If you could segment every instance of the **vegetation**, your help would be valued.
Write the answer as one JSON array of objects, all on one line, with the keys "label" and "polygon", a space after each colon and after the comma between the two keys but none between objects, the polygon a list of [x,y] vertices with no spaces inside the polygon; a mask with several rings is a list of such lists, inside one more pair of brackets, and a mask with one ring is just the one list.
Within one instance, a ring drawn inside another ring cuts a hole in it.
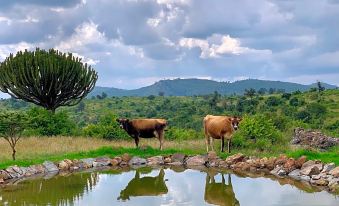
[{"label": "vegetation", "polygon": [[53,49],[47,51],[37,49],[33,52],[25,50],[24,52],[20,51],[15,56],[12,54],[8,57],[0,65],[0,90],[11,95],[12,97],[30,102],[43,107],[53,112],[60,106],[66,106],[75,105],[78,103],[93,89],[97,79],[97,74],[90,66],[82,63],[80,58],[75,58],[71,53],[65,54]]},{"label": "vegetation", "polygon": [[12,150],[12,157],[14,161],[16,158],[16,146],[18,141],[20,140],[22,131],[23,131],[27,122],[27,117],[24,113],[14,112],[4,112],[0,114],[0,137],[3,137],[9,144]]}]

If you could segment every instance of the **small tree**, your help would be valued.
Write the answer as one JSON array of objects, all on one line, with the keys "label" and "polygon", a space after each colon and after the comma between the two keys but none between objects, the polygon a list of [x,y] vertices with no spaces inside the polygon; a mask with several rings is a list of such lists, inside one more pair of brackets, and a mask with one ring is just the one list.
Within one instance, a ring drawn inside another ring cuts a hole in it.
[{"label": "small tree", "polygon": [[27,115],[23,113],[13,112],[4,112],[0,113],[0,136],[4,138],[9,144],[12,150],[12,157],[14,161],[16,158],[16,145],[19,140],[20,140],[22,131],[25,129],[25,126],[27,122]]},{"label": "small tree", "polygon": [[245,89],[245,91],[244,95],[250,97],[251,100],[255,95],[256,93],[256,90],[253,88],[249,88],[251,89]]},{"label": "small tree", "polygon": [[325,89],[324,85],[323,87],[320,81],[317,81],[317,88],[319,93],[320,93],[325,90]]},{"label": "small tree", "polygon": [[93,89],[98,77],[96,72],[90,66],[82,63],[80,58],[75,58],[71,53],[67,54],[51,49],[49,51],[41,50],[37,48],[36,51],[20,51],[15,56],[12,54],[8,57],[0,65],[0,91],[10,94],[13,98],[20,99],[30,102],[43,107],[53,112],[60,106],[72,106],[78,103]]}]

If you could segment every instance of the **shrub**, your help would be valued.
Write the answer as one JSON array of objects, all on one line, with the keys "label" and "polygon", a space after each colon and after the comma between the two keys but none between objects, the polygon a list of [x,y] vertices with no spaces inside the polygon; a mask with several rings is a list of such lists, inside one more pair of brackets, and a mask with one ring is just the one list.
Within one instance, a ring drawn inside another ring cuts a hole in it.
[{"label": "shrub", "polygon": [[50,111],[45,110],[40,108],[33,108],[27,112],[29,118],[28,123],[29,121],[27,132],[26,130],[24,134],[29,136],[33,135],[42,136],[67,135],[68,136],[77,134],[77,127],[74,121],[69,118],[68,114],[64,111],[58,112],[54,114]]},{"label": "shrub", "polygon": [[96,137],[112,140],[113,139],[125,139],[129,138],[129,136],[124,130],[120,128],[119,124],[116,121],[117,116],[113,114],[109,113],[100,118],[98,124],[90,124],[83,128],[83,133],[85,136]]},{"label": "shrub", "polygon": [[165,132],[165,139],[168,140],[182,140],[195,139],[203,137],[203,135],[202,131],[200,132],[197,131],[193,129],[185,129],[172,127],[168,129],[169,130]]},{"label": "shrub", "polygon": [[273,96],[272,96],[268,97],[268,99],[266,100],[266,104],[269,106],[277,106],[282,103],[281,99],[277,97]]},{"label": "shrub", "polygon": [[244,117],[240,124],[240,130],[235,133],[233,140],[233,145],[237,147],[245,148],[249,148],[263,150],[267,150],[273,146],[278,144],[282,142],[282,135],[279,131],[274,125],[271,119],[269,119],[262,115],[256,115],[252,116],[244,116]]}]

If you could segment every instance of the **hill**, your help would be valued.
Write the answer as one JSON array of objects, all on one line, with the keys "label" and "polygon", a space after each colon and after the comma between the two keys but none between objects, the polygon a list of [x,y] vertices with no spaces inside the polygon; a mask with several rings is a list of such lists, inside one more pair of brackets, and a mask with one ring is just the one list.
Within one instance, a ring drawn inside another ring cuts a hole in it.
[{"label": "hill", "polygon": [[[253,88],[257,90],[263,88],[267,90],[267,91],[271,88],[278,90],[283,90],[287,92],[291,92],[299,90],[302,91],[306,91],[313,87],[316,87],[316,84],[305,85],[296,83],[264,80],[252,79],[243,80],[230,83],[231,82],[219,82],[211,80],[197,79],[176,79],[172,80],[162,80],[155,83],[149,86],[144,87],[137,89],[129,90],[106,87],[97,87],[87,96],[90,97],[100,95],[104,92],[109,96],[142,96],[157,95],[162,92],[167,96],[183,96],[204,95],[213,93],[215,91],[223,95],[239,94],[243,94],[246,89]],[[323,84],[327,89],[331,89],[336,88],[336,86],[324,83]]]}]

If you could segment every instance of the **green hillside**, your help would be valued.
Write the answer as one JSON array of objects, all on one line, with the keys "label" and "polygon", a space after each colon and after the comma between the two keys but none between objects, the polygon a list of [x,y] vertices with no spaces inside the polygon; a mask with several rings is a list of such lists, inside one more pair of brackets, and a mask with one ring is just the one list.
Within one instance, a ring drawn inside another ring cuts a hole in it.
[{"label": "green hillside", "polygon": [[[245,89],[253,88],[257,90],[262,89],[269,91],[271,88],[275,90],[281,90],[286,92],[301,91],[306,91],[313,87],[316,87],[316,84],[306,85],[299,84],[295,83],[276,81],[262,80],[252,79],[237,81],[232,83],[226,82],[219,82],[211,80],[197,79],[176,79],[172,80],[162,80],[151,85],[137,89],[131,90],[127,90],[114,88],[104,87],[96,87],[89,95],[89,97],[100,95],[104,92],[110,97],[113,96],[139,96],[158,95],[161,91],[166,96],[183,96],[204,95],[213,93],[215,91],[223,95],[242,94],[244,93]],[[322,83],[326,88],[331,89],[336,88],[336,86]]]}]

